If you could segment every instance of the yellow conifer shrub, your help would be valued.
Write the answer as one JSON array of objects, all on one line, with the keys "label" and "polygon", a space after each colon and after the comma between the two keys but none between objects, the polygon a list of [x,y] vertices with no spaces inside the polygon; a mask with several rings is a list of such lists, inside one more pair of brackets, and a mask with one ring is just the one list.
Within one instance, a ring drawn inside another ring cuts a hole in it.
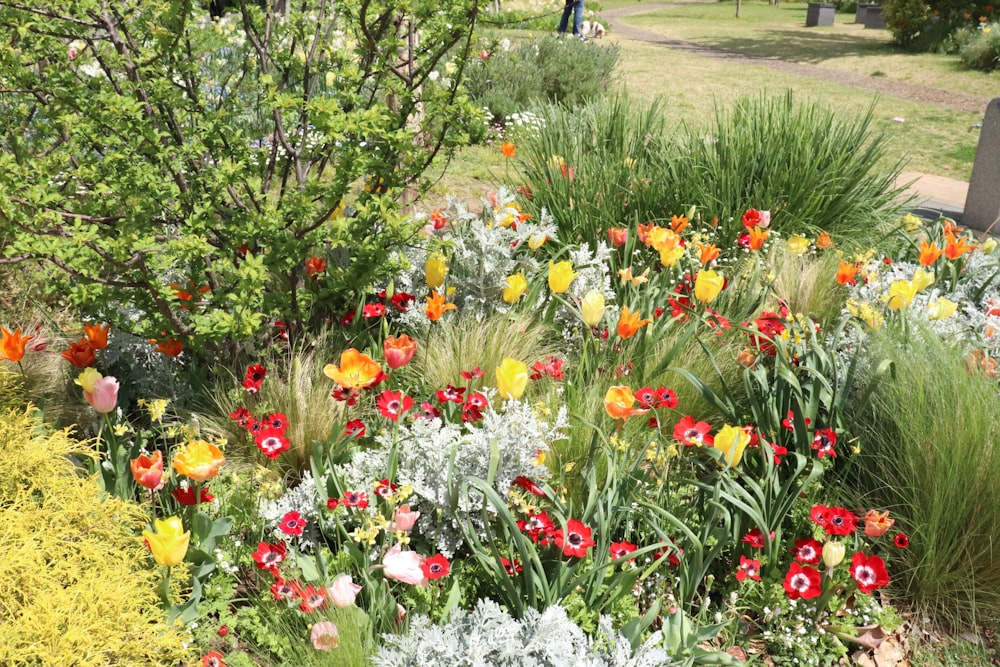
[{"label": "yellow conifer shrub", "polygon": [[155,591],[161,577],[148,556],[139,533],[147,520],[137,506],[102,494],[95,478],[82,478],[70,457],[92,456],[85,445],[73,440],[68,431],[50,432],[41,422],[38,411],[0,412],[0,664],[7,666],[101,666],[116,665],[173,666],[185,664],[193,657],[183,644],[191,640],[184,628],[167,626]]}]

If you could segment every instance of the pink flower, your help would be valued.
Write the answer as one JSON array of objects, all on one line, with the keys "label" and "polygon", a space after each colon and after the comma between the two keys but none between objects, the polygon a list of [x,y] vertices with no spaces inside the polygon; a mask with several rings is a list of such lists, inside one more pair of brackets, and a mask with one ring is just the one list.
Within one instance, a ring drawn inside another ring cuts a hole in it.
[{"label": "pink flower", "polygon": [[390,529],[400,531],[408,531],[412,529],[420,515],[420,511],[411,511],[408,504],[404,504],[398,508],[395,512],[394,518]]},{"label": "pink flower", "polygon": [[92,408],[99,413],[105,414],[113,411],[116,407],[119,388],[118,380],[111,376],[106,376],[96,381],[92,392],[83,391],[85,398]]},{"label": "pink flower", "polygon": [[315,649],[318,650],[328,651],[338,647],[339,643],[339,633],[335,624],[330,621],[321,621],[314,624],[311,631],[311,640]]},{"label": "pink flower", "polygon": [[344,609],[355,604],[355,599],[362,586],[353,583],[352,578],[350,574],[340,574],[335,578],[327,590],[328,597],[336,607]]},{"label": "pink flower", "polygon": [[397,543],[383,556],[382,563],[384,574],[387,578],[411,585],[425,586],[427,581],[421,567],[424,559],[420,554],[412,551],[402,551],[401,546]]}]

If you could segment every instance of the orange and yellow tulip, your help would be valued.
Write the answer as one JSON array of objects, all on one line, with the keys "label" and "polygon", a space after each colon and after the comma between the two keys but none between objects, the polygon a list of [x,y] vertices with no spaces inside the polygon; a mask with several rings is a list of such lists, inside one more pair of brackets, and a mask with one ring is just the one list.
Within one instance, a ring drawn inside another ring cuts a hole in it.
[{"label": "orange and yellow tulip", "polygon": [[859,270],[857,265],[853,263],[848,263],[841,259],[839,264],[839,268],[836,275],[836,281],[842,285],[847,285],[852,283],[856,280],[856,276]]},{"label": "orange and yellow tulip", "polygon": [[641,319],[641,314],[637,311],[633,314],[627,306],[623,306],[617,326],[618,335],[622,338],[627,339],[633,337],[643,326],[652,322],[652,319]]},{"label": "orange and yellow tulip", "polygon": [[151,456],[141,455],[138,458],[130,460],[130,470],[137,484],[147,489],[154,491],[159,490],[163,487],[165,482],[164,475],[164,464],[161,450],[155,450]]},{"label": "orange and yellow tulip", "polygon": [[626,386],[612,386],[607,391],[604,399],[605,411],[614,419],[618,419],[625,420],[630,416],[647,412],[645,409],[634,409],[635,398],[631,389]]},{"label": "orange and yellow tulip", "polygon": [[954,260],[960,257],[967,252],[970,252],[979,246],[968,243],[968,238],[962,237],[957,239],[953,231],[946,234],[946,243],[944,253],[947,259]]},{"label": "orange and yellow tulip", "polygon": [[415,353],[417,346],[414,340],[406,334],[402,334],[399,336],[387,336],[383,342],[383,352],[386,363],[390,368],[394,370],[402,367],[409,363]]},{"label": "orange and yellow tulip", "polygon": [[445,294],[433,291],[427,298],[427,304],[425,307],[425,313],[428,319],[433,322],[440,320],[445,311],[454,310],[458,307],[451,303],[446,303],[446,299]]},{"label": "orange and yellow tulip", "polygon": [[920,251],[918,260],[921,265],[925,267],[931,267],[944,252],[944,249],[938,249],[935,242],[929,242],[926,240],[922,240],[920,246]]},{"label": "orange and yellow tulip", "polygon": [[749,242],[749,248],[752,250],[760,250],[771,232],[758,226],[748,228]]},{"label": "orange and yellow tulip", "polygon": [[27,343],[33,336],[22,336],[20,327],[11,332],[3,326],[0,330],[2,337],[0,337],[0,358],[14,362],[18,362],[22,360],[24,356]]},{"label": "orange and yellow tulip", "polygon": [[109,324],[85,324],[83,327],[85,335],[91,346],[96,350],[106,349],[108,341]]},{"label": "orange and yellow tulip", "polygon": [[352,347],[342,352],[339,365],[327,364],[324,368],[324,374],[345,389],[358,390],[367,388],[375,384],[382,374],[382,367],[369,356]]},{"label": "orange and yellow tulip", "polygon": [[217,475],[220,467],[226,460],[222,452],[215,444],[202,440],[192,440],[181,446],[175,455],[172,464],[177,473],[184,475],[190,479],[199,482],[203,482]]}]

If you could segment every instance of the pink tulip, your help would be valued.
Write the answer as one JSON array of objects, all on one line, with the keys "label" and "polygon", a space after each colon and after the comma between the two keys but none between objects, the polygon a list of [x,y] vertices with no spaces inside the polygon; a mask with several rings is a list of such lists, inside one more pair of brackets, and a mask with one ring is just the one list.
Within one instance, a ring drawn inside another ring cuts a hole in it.
[{"label": "pink tulip", "polygon": [[316,650],[322,650],[327,651],[338,647],[339,643],[339,631],[335,624],[330,621],[321,621],[314,624],[311,631],[311,640]]},{"label": "pink tulip", "polygon": [[354,584],[350,574],[340,574],[335,578],[327,590],[328,596],[335,606],[342,609],[349,607],[355,604],[355,599],[362,586]]},{"label": "pink tulip", "polygon": [[96,382],[92,392],[83,391],[84,396],[87,401],[94,410],[100,413],[105,414],[113,411],[116,407],[119,388],[119,383],[113,376],[105,376]]},{"label": "pink tulip", "polygon": [[421,567],[424,558],[418,553],[411,551],[402,551],[401,546],[397,542],[383,557],[382,562],[384,573],[387,578],[402,582],[407,584],[425,586],[427,581]]},{"label": "pink tulip", "polygon": [[395,513],[393,522],[391,524],[391,529],[398,531],[408,531],[412,529],[420,515],[420,511],[410,511],[409,504],[404,504],[397,509]]}]

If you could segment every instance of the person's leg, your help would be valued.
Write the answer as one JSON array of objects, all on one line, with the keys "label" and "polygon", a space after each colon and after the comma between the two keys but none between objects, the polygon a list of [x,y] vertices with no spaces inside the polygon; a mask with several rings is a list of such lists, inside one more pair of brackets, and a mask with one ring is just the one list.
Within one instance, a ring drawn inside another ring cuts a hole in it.
[{"label": "person's leg", "polygon": [[575,0],[574,9],[574,24],[573,33],[576,37],[581,35],[581,25],[583,20],[584,6],[584,0]]},{"label": "person's leg", "polygon": [[570,13],[574,11],[574,0],[567,0],[558,27],[558,33],[565,33],[567,29]]}]

